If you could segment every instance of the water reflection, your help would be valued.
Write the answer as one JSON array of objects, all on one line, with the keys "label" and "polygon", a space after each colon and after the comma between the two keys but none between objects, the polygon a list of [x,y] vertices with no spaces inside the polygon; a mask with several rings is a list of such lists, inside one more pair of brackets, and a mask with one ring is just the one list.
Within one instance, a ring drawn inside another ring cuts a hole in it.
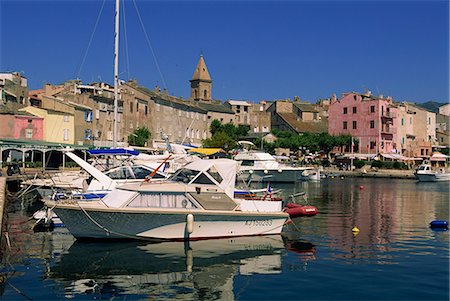
[{"label": "water reflection", "polygon": [[[437,238],[448,242],[448,236],[437,236],[435,232],[429,229],[429,222],[436,219],[447,219],[449,212],[449,194],[448,185],[437,185],[433,183],[426,185],[409,180],[389,179],[377,179],[335,178],[322,181],[318,183],[300,183],[286,192],[297,192],[302,190],[307,192],[309,203],[318,207],[319,214],[313,218],[294,219],[292,224],[284,229],[290,236],[301,231],[303,239],[319,235],[319,244],[325,245],[332,250],[329,256],[333,259],[363,259],[362,262],[374,262],[378,264],[395,263],[397,256],[396,252],[400,249],[412,253],[429,254],[427,241]],[[360,231],[356,236],[351,230],[356,225]]]},{"label": "water reflection", "polygon": [[[268,236],[266,237],[255,237],[197,241],[188,243],[168,242],[153,244],[129,243],[91,243],[75,242],[69,249],[50,269],[46,277],[64,283],[67,298],[77,294],[94,293],[104,297],[113,294],[127,294],[150,295],[154,297],[166,299],[169,295],[183,297],[183,299],[218,299],[233,300],[233,282],[235,275],[274,274],[281,274],[281,255],[286,252],[285,243],[281,236]],[[311,244],[303,245],[299,243],[289,241],[289,249],[300,252],[310,252],[315,247]]]}]

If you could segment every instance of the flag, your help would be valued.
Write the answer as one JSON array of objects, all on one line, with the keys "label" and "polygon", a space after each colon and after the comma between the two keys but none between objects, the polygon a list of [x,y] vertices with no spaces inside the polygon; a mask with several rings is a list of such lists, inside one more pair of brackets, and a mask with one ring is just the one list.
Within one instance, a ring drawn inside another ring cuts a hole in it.
[{"label": "flag", "polygon": [[268,183],[267,190],[267,194],[270,196],[272,196],[272,187],[271,189],[270,183]]}]

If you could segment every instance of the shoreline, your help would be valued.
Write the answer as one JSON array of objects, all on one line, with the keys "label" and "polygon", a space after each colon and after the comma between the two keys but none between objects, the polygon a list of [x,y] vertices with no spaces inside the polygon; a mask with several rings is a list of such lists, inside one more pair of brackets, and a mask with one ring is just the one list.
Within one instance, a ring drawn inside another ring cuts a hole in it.
[{"label": "shoreline", "polygon": [[347,171],[349,170],[340,170],[332,168],[326,168],[321,172],[327,175],[327,177],[331,175],[336,177],[340,177],[342,176],[347,177],[370,178],[386,178],[407,179],[416,180],[413,170],[406,170],[384,169],[380,169],[376,171],[367,171],[365,172],[361,170]]}]

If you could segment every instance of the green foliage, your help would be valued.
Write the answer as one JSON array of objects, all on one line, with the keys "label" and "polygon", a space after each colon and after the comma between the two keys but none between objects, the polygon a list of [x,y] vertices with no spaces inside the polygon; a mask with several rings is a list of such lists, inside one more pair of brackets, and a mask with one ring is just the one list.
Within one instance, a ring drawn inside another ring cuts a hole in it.
[{"label": "green foliage", "polygon": [[231,123],[223,124],[218,120],[214,119],[211,123],[210,128],[211,138],[203,140],[202,143],[203,147],[216,147],[221,148],[227,151],[233,149],[236,145],[236,141],[242,137],[247,135],[250,128],[246,125],[240,125],[236,126]]},{"label": "green foliage", "polygon": [[[300,149],[307,150],[310,152],[316,152],[323,151],[328,154],[336,147],[345,146],[350,146],[352,138],[350,135],[332,136],[327,133],[306,133],[299,135],[293,132],[285,131],[273,130],[272,133],[277,137],[277,141],[271,145],[265,145],[265,149],[272,148],[282,147],[283,148],[288,148],[294,151],[296,151]],[[356,149],[357,142],[358,141],[354,140]]]},{"label": "green foliage", "polygon": [[128,136],[128,143],[133,146],[137,146],[144,147],[151,136],[151,135],[150,131],[145,127],[142,127],[135,129],[133,133]]},{"label": "green foliage", "polygon": [[208,147],[221,148],[227,151],[234,148],[236,144],[235,140],[234,140],[226,133],[221,131],[214,134],[213,134],[211,138],[205,139],[202,142],[203,147]]},{"label": "green foliage", "polygon": [[366,165],[367,163],[366,161],[362,160],[356,160],[354,163],[355,168],[359,169]]},{"label": "green foliage", "polygon": [[379,168],[384,169],[404,169],[404,170],[408,169],[408,167],[404,162],[392,161],[384,161],[374,160],[376,161],[372,161],[371,167]]}]

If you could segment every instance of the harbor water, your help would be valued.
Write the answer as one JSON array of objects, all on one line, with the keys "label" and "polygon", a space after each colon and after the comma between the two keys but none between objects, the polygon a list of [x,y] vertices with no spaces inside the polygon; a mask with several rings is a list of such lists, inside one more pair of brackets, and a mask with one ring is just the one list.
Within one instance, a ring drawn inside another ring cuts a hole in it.
[{"label": "harbor water", "polygon": [[[301,182],[294,185],[272,185],[274,189],[282,188],[285,196],[302,191],[306,191],[308,204],[318,207],[320,213],[313,217],[296,218],[284,228],[283,236],[276,236],[207,240],[187,243],[171,242],[154,244],[135,242],[77,242],[65,228],[57,228],[51,232],[32,232],[31,210],[16,200],[8,215],[8,234],[10,243],[2,272],[1,300],[59,300],[67,298],[78,300],[110,299],[119,300],[171,300],[175,299],[188,300],[449,300],[449,232],[430,229],[429,222],[439,219],[449,220],[449,183],[418,183],[414,180],[373,178],[329,178],[319,182]],[[360,232],[351,232],[356,225]]]}]

